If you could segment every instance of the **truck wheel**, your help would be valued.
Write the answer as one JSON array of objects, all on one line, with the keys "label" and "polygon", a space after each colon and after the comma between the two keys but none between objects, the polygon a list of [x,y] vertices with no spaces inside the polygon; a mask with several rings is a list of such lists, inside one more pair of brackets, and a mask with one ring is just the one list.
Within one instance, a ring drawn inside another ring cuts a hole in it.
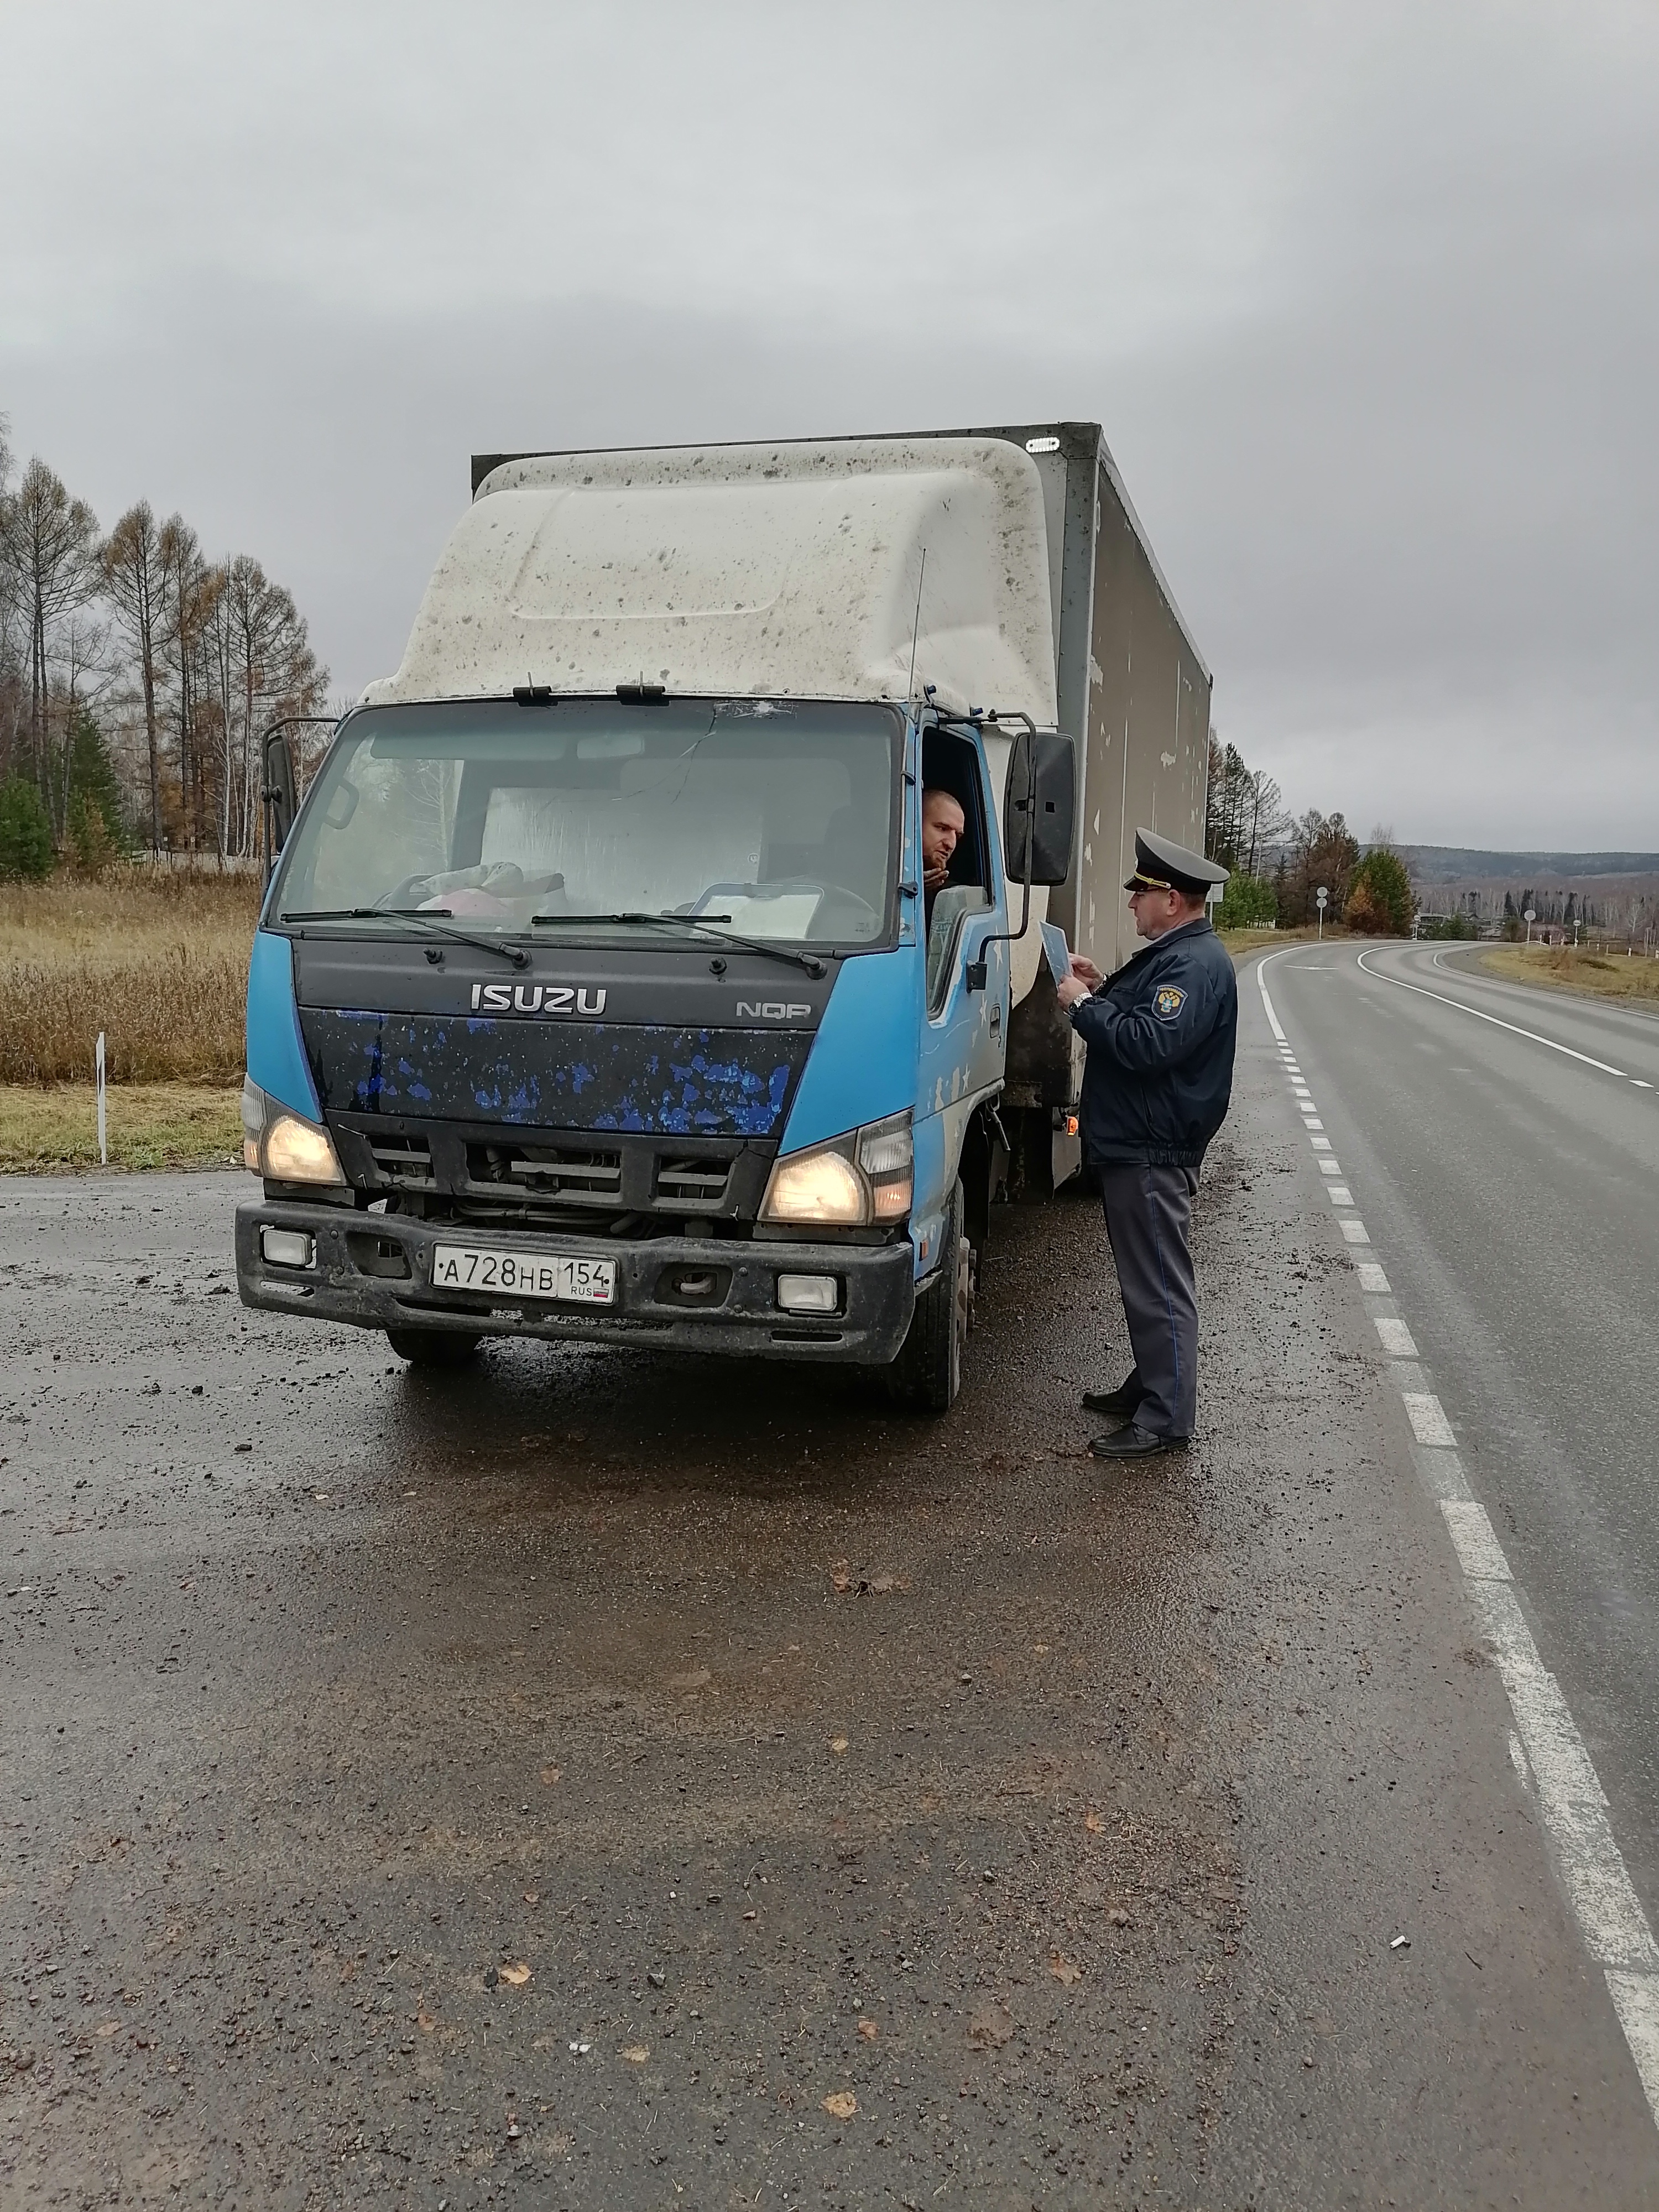
[{"label": "truck wheel", "polygon": [[386,1330],[389,1344],[398,1356],[416,1366],[450,1369],[464,1366],[474,1358],[481,1339],[477,1336],[416,1328]]},{"label": "truck wheel", "polygon": [[893,1395],[916,1411],[936,1413],[949,1410],[960,1387],[963,1351],[972,1317],[974,1279],[972,1249],[963,1230],[963,1194],[960,1182],[955,1186],[941,1240],[942,1263],[931,1283],[917,1297],[908,1333],[889,1375]]}]

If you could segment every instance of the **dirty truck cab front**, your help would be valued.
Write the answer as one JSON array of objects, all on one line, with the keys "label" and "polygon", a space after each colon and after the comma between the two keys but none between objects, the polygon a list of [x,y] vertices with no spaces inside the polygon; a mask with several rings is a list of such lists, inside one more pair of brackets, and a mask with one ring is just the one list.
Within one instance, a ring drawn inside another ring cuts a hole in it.
[{"label": "dirty truck cab front", "polygon": [[[406,1358],[455,1361],[489,1335],[564,1336],[883,1366],[913,1401],[943,1407],[957,1386],[975,1259],[1008,1157],[998,1113],[1034,884],[1063,877],[1073,848],[1070,744],[1054,734],[1043,511],[1024,454],[936,441],[921,470],[902,452],[827,480],[810,454],[771,476],[737,448],[721,479],[751,529],[697,472],[657,456],[645,508],[626,469],[544,470],[550,481],[483,491],[439,567],[401,671],[343,721],[275,866],[250,971],[245,1155],[264,1187],[238,1214],[239,1282],[249,1304],[382,1329]],[[964,823],[943,889],[922,889],[922,793],[944,787]],[[526,665],[569,681],[512,682]]]}]

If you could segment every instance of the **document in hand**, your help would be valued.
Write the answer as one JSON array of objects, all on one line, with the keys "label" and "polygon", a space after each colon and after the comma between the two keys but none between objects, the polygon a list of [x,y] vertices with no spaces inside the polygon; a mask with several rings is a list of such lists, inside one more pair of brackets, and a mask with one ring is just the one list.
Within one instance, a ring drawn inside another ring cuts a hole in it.
[{"label": "document in hand", "polygon": [[1070,975],[1070,951],[1064,933],[1058,925],[1045,921],[1040,925],[1046,958],[1056,984]]}]

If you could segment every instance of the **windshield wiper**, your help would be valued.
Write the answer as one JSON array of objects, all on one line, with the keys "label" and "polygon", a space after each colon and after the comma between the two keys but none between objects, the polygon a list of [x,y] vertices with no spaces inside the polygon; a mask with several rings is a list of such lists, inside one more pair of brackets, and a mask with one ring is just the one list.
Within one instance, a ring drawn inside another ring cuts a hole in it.
[{"label": "windshield wiper", "polygon": [[375,919],[412,920],[433,928],[436,935],[504,958],[518,969],[528,964],[528,956],[522,947],[459,929],[442,927],[453,910],[441,908],[391,908],[377,907],[355,907],[350,908],[285,911],[277,919],[285,923]]},{"label": "windshield wiper", "polygon": [[549,914],[532,916],[532,925],[574,923],[642,926],[690,929],[720,943],[740,947],[801,968],[816,981],[826,974],[825,963],[818,956],[738,934],[712,924],[729,918],[641,912],[603,914]]}]

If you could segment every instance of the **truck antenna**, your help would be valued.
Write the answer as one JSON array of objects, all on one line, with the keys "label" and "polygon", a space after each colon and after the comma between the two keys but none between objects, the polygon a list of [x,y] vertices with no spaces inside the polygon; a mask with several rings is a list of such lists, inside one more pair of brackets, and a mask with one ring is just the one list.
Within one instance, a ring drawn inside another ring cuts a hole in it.
[{"label": "truck antenna", "polygon": [[927,549],[924,545],[921,551],[913,629],[912,649],[908,690],[909,697],[915,696],[915,674],[920,616],[920,610],[925,572]]}]

